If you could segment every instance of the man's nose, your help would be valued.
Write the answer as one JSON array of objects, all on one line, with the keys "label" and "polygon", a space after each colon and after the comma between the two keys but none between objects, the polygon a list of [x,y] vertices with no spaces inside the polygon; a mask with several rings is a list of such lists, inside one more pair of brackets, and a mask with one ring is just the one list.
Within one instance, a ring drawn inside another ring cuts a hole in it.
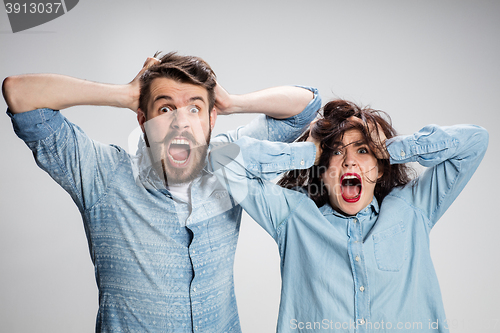
[{"label": "man's nose", "polygon": [[190,127],[189,119],[188,118],[186,113],[187,111],[183,108],[174,111],[174,118],[172,122],[172,127],[178,130],[184,130]]}]

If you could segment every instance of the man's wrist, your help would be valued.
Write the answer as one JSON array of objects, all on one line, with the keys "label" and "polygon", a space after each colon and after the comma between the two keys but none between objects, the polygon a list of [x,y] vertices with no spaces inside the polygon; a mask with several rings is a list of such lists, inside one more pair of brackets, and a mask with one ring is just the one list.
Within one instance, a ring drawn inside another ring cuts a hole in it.
[{"label": "man's wrist", "polygon": [[242,101],[242,99],[240,95],[236,95],[230,94],[225,100],[223,105],[222,106],[222,114],[224,115],[228,115],[238,113],[242,113],[243,111],[242,106],[241,108],[240,104]]},{"label": "man's wrist", "polygon": [[140,92],[134,85],[130,84],[126,84],[122,85],[117,85],[116,87],[115,106],[123,108],[127,108],[133,110],[131,111],[137,112],[139,101],[139,96]]}]

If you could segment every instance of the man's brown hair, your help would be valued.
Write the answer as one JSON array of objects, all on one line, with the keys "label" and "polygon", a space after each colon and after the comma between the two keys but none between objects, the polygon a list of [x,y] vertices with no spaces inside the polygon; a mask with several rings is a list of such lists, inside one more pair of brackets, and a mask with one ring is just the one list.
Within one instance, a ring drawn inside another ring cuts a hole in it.
[{"label": "man's brown hair", "polygon": [[[207,90],[208,94],[209,110],[209,115],[215,103],[215,97],[216,75],[208,64],[201,58],[193,56],[183,56],[179,55],[175,52],[171,52],[159,57],[160,63],[152,66],[146,70],[140,79],[141,85],[139,101],[139,108],[147,115],[147,107],[150,96],[150,87],[153,80],[157,78],[168,78],[182,83],[186,83],[201,86]],[[156,59],[160,52],[158,52],[154,56]]]}]

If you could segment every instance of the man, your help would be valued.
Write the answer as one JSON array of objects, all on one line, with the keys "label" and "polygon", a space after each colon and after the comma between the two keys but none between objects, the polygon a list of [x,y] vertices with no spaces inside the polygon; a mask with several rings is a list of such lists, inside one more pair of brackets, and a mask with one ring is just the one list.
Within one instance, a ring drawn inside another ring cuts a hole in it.
[{"label": "man", "polygon": [[[259,139],[293,141],[315,115],[321,103],[316,90],[297,87],[278,87],[238,96],[229,94],[219,86],[209,65],[201,59],[169,53],[160,59],[148,58],[143,69],[131,83],[124,85],[111,85],[85,81],[65,76],[45,74],[9,77],[4,81],[3,92],[16,133],[32,150],[38,165],[45,170],[69,193],[80,210],[84,223],[99,290],[99,307],[96,332],[241,332],[234,295],[233,264],[242,210],[205,167],[208,143],[217,115],[244,112],[262,112],[268,115],[256,118],[252,123],[215,138],[211,142],[229,142],[248,135]],[[144,133],[136,156],[129,155],[122,148],[93,141],[58,111],[76,105],[103,105],[127,108],[136,111],[139,123]]]}]

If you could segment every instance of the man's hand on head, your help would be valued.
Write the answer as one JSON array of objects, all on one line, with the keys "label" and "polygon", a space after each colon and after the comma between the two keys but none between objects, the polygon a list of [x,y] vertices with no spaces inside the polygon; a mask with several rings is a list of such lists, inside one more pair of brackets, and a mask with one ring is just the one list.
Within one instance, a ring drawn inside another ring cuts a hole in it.
[{"label": "man's hand on head", "polygon": [[126,103],[123,107],[128,108],[137,113],[137,110],[139,106],[140,87],[140,78],[149,67],[160,64],[160,60],[153,57],[148,57],[144,63],[143,67],[133,80],[128,84],[128,99]]},{"label": "man's hand on head", "polygon": [[227,115],[232,113],[233,103],[230,95],[217,81],[217,84],[215,88],[215,107],[218,115]]}]

